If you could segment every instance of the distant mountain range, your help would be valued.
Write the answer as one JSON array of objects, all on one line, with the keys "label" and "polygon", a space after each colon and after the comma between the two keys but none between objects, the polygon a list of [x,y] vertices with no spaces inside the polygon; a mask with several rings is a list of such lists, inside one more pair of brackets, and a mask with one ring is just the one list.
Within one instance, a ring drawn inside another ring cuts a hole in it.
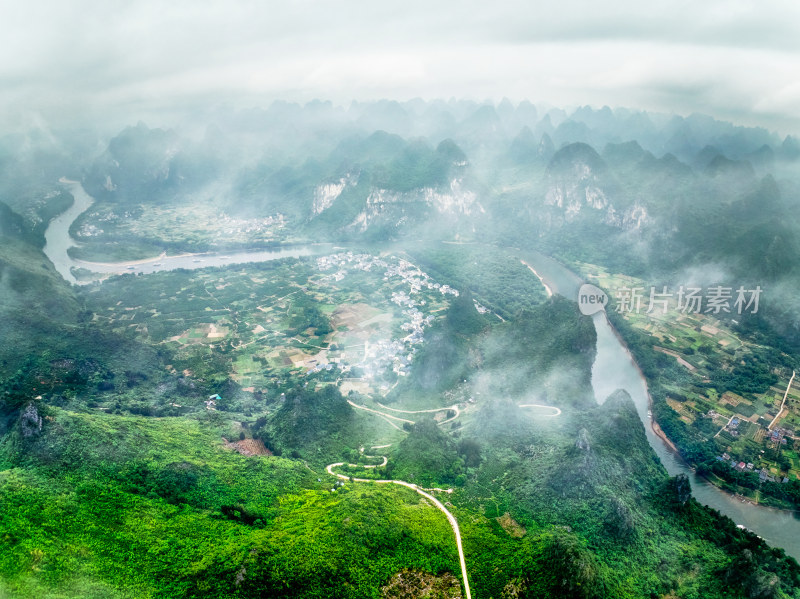
[{"label": "distant mountain range", "polygon": [[[795,289],[798,230],[796,207],[800,189],[800,142],[791,135],[783,138],[763,129],[738,126],[701,115],[684,117],[624,109],[539,109],[529,102],[484,104],[467,101],[430,101],[354,103],[345,109],[324,101],[300,105],[277,102],[267,109],[216,112],[204,123],[191,123],[200,136],[136,124],[102,141],[96,133],[35,131],[24,137],[0,138],[0,199],[20,216],[28,229],[41,231],[53,212],[48,195],[58,193],[57,174],[79,177],[98,207],[137,208],[203,204],[237,218],[285,217],[288,239],[319,241],[437,239],[538,247],[566,258],[598,262],[618,270],[669,278],[689,266],[716,265],[732,279],[771,284],[783,290]],[[787,290],[780,304],[795,307],[794,294]],[[8,217],[5,227],[21,229],[18,220]]]}]

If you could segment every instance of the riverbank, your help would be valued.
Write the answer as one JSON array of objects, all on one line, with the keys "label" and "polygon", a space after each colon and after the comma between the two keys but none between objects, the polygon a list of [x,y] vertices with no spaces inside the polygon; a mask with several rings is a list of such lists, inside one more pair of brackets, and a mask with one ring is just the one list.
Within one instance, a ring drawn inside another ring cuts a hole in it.
[{"label": "riverbank", "polygon": [[651,427],[653,431],[671,450],[677,454],[679,454],[678,447],[669,439],[661,428],[657,421],[653,418],[651,418]]},{"label": "riverbank", "polygon": [[793,505],[768,497],[761,501],[758,492],[755,498],[747,497],[730,487],[730,483],[715,476],[707,476],[697,472],[696,468],[684,459],[679,448],[666,434],[652,415],[653,400],[649,390],[647,379],[637,362],[624,339],[606,316],[606,321],[613,334],[631,361],[646,392],[650,426],[651,430],[656,436],[674,456],[678,460],[687,468],[691,470],[695,477],[705,482],[719,492],[729,497],[733,500],[763,510],[771,510],[775,512],[790,515],[799,514],[800,510],[795,509]]},{"label": "riverbank", "polygon": [[529,264],[523,260],[519,261],[528,268],[540,281],[544,287],[548,297],[553,297],[553,291],[541,275]]},{"label": "riverbank", "polygon": [[62,177],[59,182],[68,187],[73,199],[72,205],[59,215],[51,219],[44,234],[45,244],[43,251],[59,273],[66,281],[72,284],[78,284],[77,280],[72,274],[71,269],[74,265],[68,253],[70,248],[76,245],[75,240],[69,235],[69,229],[79,215],[89,209],[94,201],[85,191],[79,182]]},{"label": "riverbank", "polygon": [[683,459],[677,446],[666,434],[652,415],[653,401],[650,393],[647,379],[637,362],[626,342],[613,324],[603,311],[603,314],[610,329],[617,340],[629,358],[632,364],[636,370],[646,392],[650,426],[652,430],[659,439],[690,468],[692,467]]},{"label": "riverbank", "polygon": [[[675,450],[675,444],[668,443],[669,439],[659,435],[652,425],[652,401],[647,384],[647,380],[624,340],[608,320],[608,315],[603,312],[592,316],[597,334],[597,351],[592,371],[592,385],[599,404],[617,389],[625,389],[633,400],[650,446],[670,476],[685,475],[690,481],[693,496],[699,503],[715,510],[730,518],[738,525],[742,525],[775,546],[782,548],[790,555],[800,560],[800,520],[798,513],[761,504],[753,504],[743,501],[732,492],[721,488],[697,473]],[[565,265],[545,255],[529,252],[525,257],[558,293],[570,299],[577,300],[577,290],[582,283],[581,279]]]},{"label": "riverbank", "polygon": [[[90,269],[93,267],[112,268],[126,268],[130,266],[138,266],[157,262],[168,258],[167,252],[163,251],[160,255],[153,257],[137,260],[133,260],[117,262],[100,262],[88,261],[76,258],[73,258],[73,262],[78,266]],[[204,255],[199,253],[183,253],[169,256],[169,258],[184,258]]]}]

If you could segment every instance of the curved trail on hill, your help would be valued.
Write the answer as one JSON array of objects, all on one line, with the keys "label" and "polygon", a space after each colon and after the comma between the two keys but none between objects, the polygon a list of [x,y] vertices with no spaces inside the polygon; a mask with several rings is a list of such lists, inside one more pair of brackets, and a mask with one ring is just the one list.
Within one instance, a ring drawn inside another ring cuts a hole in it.
[{"label": "curved trail on hill", "polygon": [[[355,482],[364,482],[380,484],[394,484],[403,486],[413,490],[433,503],[435,507],[445,514],[455,535],[466,598],[471,599],[471,593],[469,585],[464,551],[458,522],[451,512],[436,498],[426,491],[452,493],[453,489],[432,488],[428,489],[422,488],[415,484],[400,480],[355,478],[349,475],[334,472],[334,468],[345,466],[345,461],[327,465],[326,470],[330,475],[340,479]],[[439,424],[453,421],[462,414],[457,405],[435,409],[421,410],[404,410],[392,408],[376,402],[382,409],[404,414],[433,413],[449,410],[455,411],[455,416]],[[348,399],[347,403],[355,408],[374,413],[396,428],[403,430],[388,419],[393,419],[414,425],[414,421],[409,420],[357,404]],[[543,416],[552,417],[559,416],[563,412],[558,407],[541,404],[519,404],[519,408],[542,408],[554,410],[554,414],[546,414]],[[382,457],[384,461],[379,465],[361,465],[366,469],[373,469],[384,466],[388,463],[388,456],[373,456],[364,454],[364,458],[375,458]],[[391,444],[372,446],[372,449],[381,449],[389,447]],[[357,467],[357,464],[346,464],[352,467]]]},{"label": "curved trail on hill", "polygon": [[460,410],[457,404],[448,407],[444,407],[435,409],[410,411],[408,410],[402,410],[389,407],[377,401],[375,403],[383,409],[395,412],[408,414],[427,413],[434,413],[447,410],[451,410],[455,412],[454,416],[439,423],[440,424],[444,424],[454,420],[460,416]]},{"label": "curved trail on hill", "polygon": [[[460,410],[456,405],[434,409],[413,411],[396,409],[388,407],[378,402],[376,402],[381,408],[395,412],[407,414],[432,413],[451,410],[455,411],[455,416],[449,419],[443,421],[437,424],[444,424],[452,421],[460,416]],[[410,420],[397,416],[383,412],[355,403],[347,398],[346,402],[355,408],[373,413],[385,419],[390,419],[399,421],[410,424],[415,424],[415,421]],[[396,429],[403,430],[393,423],[389,421]]]},{"label": "curved trail on hill", "polygon": [[[398,413],[407,414],[433,413],[451,410],[455,412],[454,416],[446,420],[439,422],[438,424],[445,424],[453,421],[461,415],[461,411],[456,404],[449,406],[435,409],[421,410],[404,410],[392,408],[384,405],[376,401],[375,403],[383,409]],[[395,420],[410,424],[415,424],[415,421],[410,420],[396,416],[355,403],[347,398],[348,404],[357,409],[367,411],[377,415],[385,420],[396,429],[403,430],[390,420]],[[539,414],[542,416],[553,417],[561,415],[562,411],[558,407],[541,404],[519,404],[518,407],[523,408],[541,408],[555,410],[553,414]]]},{"label": "curved trail on hill", "polygon": [[[381,484],[395,484],[403,486],[413,490],[433,503],[434,506],[445,514],[455,535],[466,598],[471,599],[471,594],[467,575],[467,571],[465,558],[460,531],[457,520],[449,510],[435,497],[416,485],[405,481],[384,479],[376,480],[351,477],[353,482],[367,482]],[[326,469],[329,474],[343,480],[351,480],[350,476],[334,472],[333,469],[345,465],[343,462],[327,465]],[[452,490],[434,489],[437,491],[452,492]],[[384,455],[384,466],[388,459]],[[377,466],[363,466],[366,468],[374,468]]]},{"label": "curved trail on hill", "polygon": [[554,414],[539,414],[542,416],[552,417],[561,415],[562,412],[560,408],[554,406],[550,406],[541,404],[519,404],[519,408],[542,408],[554,410]]},{"label": "curved trail on hill", "polygon": [[[460,531],[457,520],[449,510],[437,499],[425,490],[416,485],[405,481],[385,479],[377,480],[352,477],[334,472],[332,469],[345,465],[344,461],[328,465],[326,469],[329,474],[343,480],[351,480],[355,482],[368,482],[380,484],[397,484],[411,489],[432,502],[434,506],[445,514],[455,535],[466,598],[471,599],[471,594],[469,585],[465,558]],[[391,408],[376,402],[383,409],[403,414],[434,413],[449,410],[455,410],[455,416],[440,423],[441,424],[454,420],[460,416],[460,411],[456,405],[436,409],[420,410],[413,411]],[[391,421],[396,420],[414,425],[414,421],[402,418],[357,404],[348,399],[347,401],[352,407],[373,413],[377,415],[399,430],[403,430]],[[451,493],[453,489],[443,489],[436,488],[428,490]],[[384,462],[379,466],[385,466],[389,460],[386,456],[382,456]],[[373,469],[378,465],[368,465],[362,467]],[[389,445],[372,447],[373,449],[389,447]],[[379,456],[368,456],[363,457],[375,458]]]}]

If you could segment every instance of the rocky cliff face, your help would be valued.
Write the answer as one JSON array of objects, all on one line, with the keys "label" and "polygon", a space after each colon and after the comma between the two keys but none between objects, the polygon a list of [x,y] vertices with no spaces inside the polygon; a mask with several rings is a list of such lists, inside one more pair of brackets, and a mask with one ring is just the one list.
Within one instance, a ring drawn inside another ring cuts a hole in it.
[{"label": "rocky cliff face", "polygon": [[619,212],[611,203],[605,211],[603,223],[618,227],[625,230],[639,230],[651,223],[651,219],[646,208],[638,203],[634,204]]},{"label": "rocky cliff face", "polygon": [[35,406],[31,401],[22,412],[20,416],[20,429],[23,437],[26,438],[37,436],[41,433],[43,420]]},{"label": "rocky cliff face", "polygon": [[346,185],[344,177],[337,182],[321,184],[315,189],[312,210],[314,217],[330,207],[341,194]]},{"label": "rocky cliff face", "polygon": [[335,181],[320,184],[315,188],[312,207],[312,217],[320,214],[331,207],[347,187],[357,185],[359,177],[357,173],[349,173]]},{"label": "rocky cliff face", "polygon": [[622,197],[613,178],[609,173],[606,164],[593,148],[585,144],[575,143],[564,147],[554,155],[548,166],[545,179],[544,205],[555,209],[560,221],[569,223],[587,212],[594,213],[599,222],[627,230],[639,229],[648,224],[650,219],[646,208],[636,201],[632,203]]},{"label": "rocky cliff face", "polygon": [[466,188],[461,179],[456,178],[451,180],[448,188],[438,188],[427,187],[407,192],[400,192],[382,189],[375,189],[368,195],[364,208],[349,226],[359,232],[364,232],[376,221],[391,214],[391,218],[400,224],[432,210],[440,215],[460,217],[481,214],[486,212],[478,200],[475,192]]},{"label": "rocky cliff face", "polygon": [[545,193],[545,204],[563,209],[569,221],[585,206],[596,210],[603,210],[609,207],[610,203],[595,174],[587,164],[577,163],[568,175],[555,177],[550,181]]}]

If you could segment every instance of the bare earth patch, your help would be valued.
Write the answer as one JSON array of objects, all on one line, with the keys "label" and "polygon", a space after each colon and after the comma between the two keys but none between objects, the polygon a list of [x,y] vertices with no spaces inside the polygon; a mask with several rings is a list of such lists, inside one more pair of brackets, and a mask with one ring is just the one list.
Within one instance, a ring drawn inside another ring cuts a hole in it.
[{"label": "bare earth patch", "polygon": [[347,379],[340,384],[340,392],[347,397],[350,391],[355,391],[361,394],[367,395],[371,393],[372,389],[369,382],[361,380]]},{"label": "bare earth patch", "polygon": [[509,512],[507,512],[496,519],[500,525],[511,537],[520,538],[526,534],[526,529],[512,518]]},{"label": "bare earth patch", "polygon": [[272,456],[273,454],[265,446],[261,440],[251,439],[247,439],[235,442],[231,442],[223,437],[224,445],[225,448],[239,453],[246,456]]},{"label": "bare earth patch", "polygon": [[393,576],[381,590],[381,597],[385,599],[461,599],[462,595],[460,581],[449,572],[437,577],[432,574],[416,570],[402,570]]}]

